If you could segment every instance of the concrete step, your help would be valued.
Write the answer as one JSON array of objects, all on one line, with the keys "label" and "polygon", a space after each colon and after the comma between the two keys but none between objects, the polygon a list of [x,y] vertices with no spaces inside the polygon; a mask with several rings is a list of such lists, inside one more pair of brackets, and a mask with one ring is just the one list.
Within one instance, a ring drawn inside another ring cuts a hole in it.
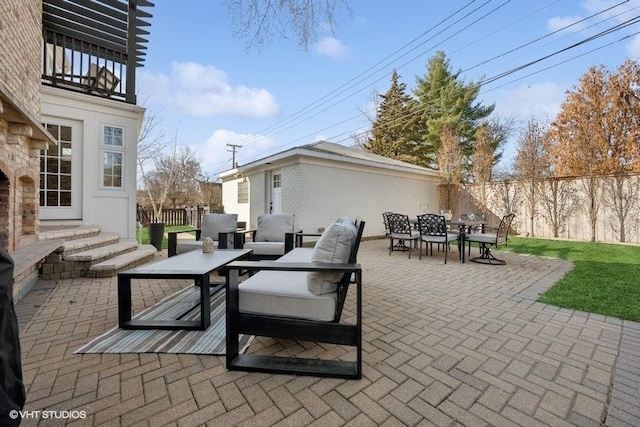
[{"label": "concrete step", "polygon": [[100,231],[100,225],[80,225],[72,228],[64,227],[60,228],[54,227],[43,227],[39,233],[39,240],[59,240],[61,239],[67,241],[84,238],[97,235]]},{"label": "concrete step", "polygon": [[119,239],[118,233],[109,233],[101,232],[99,234],[81,238],[65,241],[63,248],[63,255],[64,259],[69,259],[70,256],[77,253],[99,248],[117,243],[118,243]]},{"label": "concrete step", "polygon": [[93,265],[89,268],[88,277],[95,277],[99,278],[116,276],[119,271],[123,271],[143,264],[153,260],[158,252],[154,246],[150,245],[141,245],[132,251],[118,255]]},{"label": "concrete step", "polygon": [[126,240],[115,243],[82,251],[67,255],[64,258],[65,261],[80,262],[88,262],[94,264],[111,257],[135,250],[138,247],[138,243],[134,240]]}]

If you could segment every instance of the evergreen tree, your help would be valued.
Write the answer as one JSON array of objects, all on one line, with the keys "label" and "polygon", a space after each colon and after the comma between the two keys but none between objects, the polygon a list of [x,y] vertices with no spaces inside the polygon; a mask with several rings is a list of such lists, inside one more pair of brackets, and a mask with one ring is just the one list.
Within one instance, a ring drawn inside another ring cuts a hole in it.
[{"label": "evergreen tree", "polygon": [[484,106],[476,100],[481,87],[480,83],[472,83],[467,84],[459,80],[459,72],[453,73],[444,52],[440,51],[428,61],[426,76],[417,78],[417,85],[414,91],[416,97],[415,112],[419,119],[418,129],[421,135],[420,147],[416,151],[421,157],[419,164],[429,167],[437,167],[437,153],[441,144],[440,137],[442,124],[454,122],[454,132],[460,136],[461,151],[464,157],[468,157],[472,155],[474,138],[479,124],[493,112],[495,105]]},{"label": "evergreen tree", "polygon": [[414,127],[415,117],[412,113],[412,96],[406,93],[406,84],[400,82],[398,73],[394,70],[391,79],[391,85],[388,91],[384,94],[379,95],[381,99],[369,139],[363,146],[366,151],[394,159],[419,164],[419,157],[414,153],[416,137]]}]

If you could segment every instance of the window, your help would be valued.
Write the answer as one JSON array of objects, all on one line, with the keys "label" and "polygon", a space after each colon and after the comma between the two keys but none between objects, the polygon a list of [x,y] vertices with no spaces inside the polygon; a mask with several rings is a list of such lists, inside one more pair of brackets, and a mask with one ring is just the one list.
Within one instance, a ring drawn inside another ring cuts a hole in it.
[{"label": "window", "polygon": [[119,127],[109,126],[104,125],[104,129],[103,136],[103,144],[111,146],[123,147],[124,143],[123,136],[123,129]]},{"label": "window", "polygon": [[243,180],[243,181],[238,182],[237,189],[238,204],[248,203],[249,199],[248,182]]},{"label": "window", "polygon": [[103,187],[113,187],[122,188],[122,173],[123,153],[105,151],[103,154]]},{"label": "window", "polygon": [[278,173],[273,175],[273,188],[280,188],[281,186],[281,174]]},{"label": "window", "polygon": [[102,187],[113,188],[123,188],[124,144],[124,128],[110,125],[103,125],[102,144],[103,148],[102,153]]}]

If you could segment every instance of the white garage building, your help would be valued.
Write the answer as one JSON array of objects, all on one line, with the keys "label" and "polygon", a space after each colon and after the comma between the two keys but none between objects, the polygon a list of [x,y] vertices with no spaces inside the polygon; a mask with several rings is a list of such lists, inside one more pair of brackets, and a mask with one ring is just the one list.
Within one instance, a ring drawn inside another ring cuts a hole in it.
[{"label": "white garage building", "polygon": [[238,220],[247,222],[249,227],[255,227],[259,214],[284,212],[295,214],[296,227],[310,233],[318,232],[338,217],[347,216],[366,221],[364,236],[377,236],[385,234],[381,213],[388,211],[406,213],[412,218],[423,212],[437,212],[439,208],[438,173],[430,169],[372,154],[358,149],[323,141],[296,147],[233,169],[221,174],[224,210],[228,213],[238,213]]}]

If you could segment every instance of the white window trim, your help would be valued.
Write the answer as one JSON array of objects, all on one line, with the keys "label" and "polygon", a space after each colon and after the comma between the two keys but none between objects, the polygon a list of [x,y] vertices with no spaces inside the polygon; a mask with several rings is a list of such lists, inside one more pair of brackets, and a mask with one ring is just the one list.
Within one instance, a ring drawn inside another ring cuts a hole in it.
[{"label": "white window trim", "polygon": [[[126,151],[126,129],[124,126],[108,124],[101,124],[99,157],[100,168],[99,183],[99,188],[107,190],[120,191],[125,191],[126,186],[125,183],[126,176],[125,175]],[[104,186],[104,174],[105,173],[104,166],[104,159],[105,153],[118,153],[122,155],[121,174],[121,186],[117,187],[113,186]],[[108,127],[122,129],[122,145],[117,145],[105,144],[105,130]]]}]

